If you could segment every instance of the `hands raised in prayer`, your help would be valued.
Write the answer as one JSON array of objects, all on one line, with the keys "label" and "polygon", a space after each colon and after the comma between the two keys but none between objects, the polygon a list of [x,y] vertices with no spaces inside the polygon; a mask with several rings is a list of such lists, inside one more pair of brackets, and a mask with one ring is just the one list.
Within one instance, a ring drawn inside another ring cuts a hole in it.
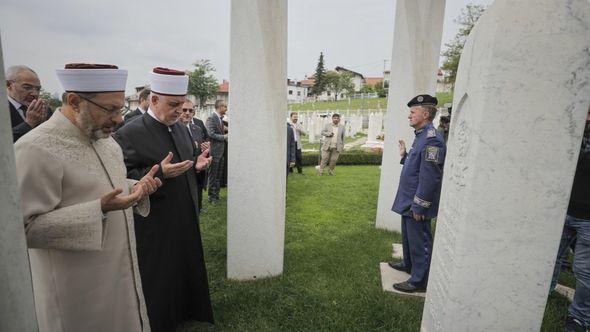
[{"label": "hands raised in prayer", "polygon": [[400,140],[398,141],[399,145],[399,152],[401,157],[403,158],[406,154],[406,145],[404,140]]},{"label": "hands raised in prayer", "polygon": [[102,212],[106,212],[118,210],[123,210],[129,208],[145,196],[149,195],[156,191],[162,184],[161,180],[153,177],[159,169],[159,165],[154,165],[148,173],[140,181],[136,183],[129,195],[120,195],[123,189],[117,188],[101,197],[101,208]]},{"label": "hands raised in prayer", "polygon": [[162,168],[162,171],[164,178],[173,178],[181,175],[193,166],[194,162],[190,160],[188,160],[178,163],[171,163],[173,156],[172,152],[168,152],[170,153],[162,160],[160,164]]},{"label": "hands raised in prayer", "polygon": [[196,171],[201,171],[207,169],[211,163],[213,157],[209,157],[209,149],[205,149],[198,157],[195,166]]},{"label": "hands raised in prayer", "polygon": [[25,122],[34,128],[35,127],[45,120],[46,115],[47,111],[47,103],[42,99],[36,99],[31,102],[28,107],[26,113]]}]

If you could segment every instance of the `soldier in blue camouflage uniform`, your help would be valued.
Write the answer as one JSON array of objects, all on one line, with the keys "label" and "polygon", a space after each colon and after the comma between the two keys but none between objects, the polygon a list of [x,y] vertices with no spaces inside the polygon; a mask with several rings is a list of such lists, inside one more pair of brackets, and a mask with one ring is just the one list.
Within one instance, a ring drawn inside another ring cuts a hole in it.
[{"label": "soldier in blue camouflage uniform", "polygon": [[402,216],[403,262],[399,263],[388,263],[392,268],[409,273],[410,277],[407,281],[392,285],[395,289],[405,292],[416,292],[426,290],[430,262],[432,255],[432,245],[431,220],[437,216],[446,149],[444,139],[441,133],[435,129],[432,123],[437,111],[436,106],[438,102],[436,98],[429,95],[418,95],[407,104],[410,108],[409,123],[415,130],[415,138],[411,148],[407,153],[404,140],[399,141],[403,167],[400,178],[400,182],[392,210]]}]

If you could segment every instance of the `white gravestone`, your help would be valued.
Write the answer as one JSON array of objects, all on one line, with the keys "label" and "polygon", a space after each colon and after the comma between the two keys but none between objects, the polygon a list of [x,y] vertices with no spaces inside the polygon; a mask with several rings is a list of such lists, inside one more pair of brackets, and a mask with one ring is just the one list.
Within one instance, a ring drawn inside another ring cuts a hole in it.
[{"label": "white gravestone", "polygon": [[454,96],[453,112],[430,275],[422,322],[422,331],[539,331],[543,316],[573,179],[587,110],[590,103],[590,3],[586,0],[557,1],[551,0],[496,0],[478,21],[466,44],[461,58]]},{"label": "white gravestone", "polygon": [[396,4],[395,21],[391,67],[391,75],[392,79],[389,86],[387,113],[385,125],[385,135],[376,220],[376,228],[397,231],[401,231],[401,218],[391,210],[398,186],[401,169],[398,145],[398,141],[403,138],[409,147],[414,138],[414,133],[408,122],[408,109],[406,105],[409,100],[418,94],[427,93],[433,95],[435,93],[445,5],[445,0],[398,0]]},{"label": "white gravestone", "polygon": [[[287,109],[287,101],[284,94],[284,83],[287,79],[287,0],[231,0],[231,31],[230,64],[231,89],[230,106],[232,121],[232,128],[229,139],[228,200],[228,251],[227,272],[230,279],[246,280],[280,275],[283,270],[286,180],[286,124],[283,113],[276,111]],[[252,77],[265,77],[259,80],[252,80]]]},{"label": "white gravestone", "polygon": [[[17,187],[16,170],[10,121],[10,114],[8,108],[8,101],[6,97],[6,89],[0,89],[0,143],[0,187],[3,193],[0,197],[0,222],[2,226],[0,233],[0,331],[37,331],[38,329],[34,304],[32,283],[27,250],[24,225],[20,205],[20,197]],[[0,81],[5,82],[4,68],[1,43],[0,44]]]}]

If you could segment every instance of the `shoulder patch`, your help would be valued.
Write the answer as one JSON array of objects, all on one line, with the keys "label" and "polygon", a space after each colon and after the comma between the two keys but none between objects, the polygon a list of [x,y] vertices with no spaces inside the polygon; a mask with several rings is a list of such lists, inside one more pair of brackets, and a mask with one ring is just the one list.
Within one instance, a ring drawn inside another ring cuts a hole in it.
[{"label": "shoulder patch", "polygon": [[436,130],[433,128],[432,128],[427,131],[427,138],[436,137]]},{"label": "shoulder patch", "polygon": [[439,147],[433,146],[426,146],[425,160],[428,161],[434,162],[438,162],[439,160]]}]

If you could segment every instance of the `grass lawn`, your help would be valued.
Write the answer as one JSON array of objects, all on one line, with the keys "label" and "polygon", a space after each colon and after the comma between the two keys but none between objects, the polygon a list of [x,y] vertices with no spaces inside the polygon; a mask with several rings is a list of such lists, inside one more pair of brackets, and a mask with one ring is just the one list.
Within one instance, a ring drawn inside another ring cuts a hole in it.
[{"label": "grass lawn", "polygon": [[[350,105],[348,99],[336,101],[330,101],[302,103],[298,103],[289,104],[289,111],[297,112],[304,111],[312,111],[319,110],[317,111],[334,110],[364,110],[387,109],[387,98],[374,98],[372,99],[350,99]],[[451,103],[453,96],[451,92],[446,93],[437,93],[437,97],[439,101],[439,106],[442,107],[446,103]]]},{"label": "grass lawn", "polygon": [[[390,260],[391,243],[400,241],[400,235],[377,230],[374,225],[380,168],[373,166],[336,167],[336,176],[316,177],[314,168],[308,167],[304,169],[305,176],[291,175],[288,180],[284,273],[279,277],[251,282],[235,282],[226,279],[226,210],[224,205],[211,206],[205,202],[206,211],[202,215],[201,226],[209,275],[212,302],[216,319],[215,331],[419,331],[424,300],[382,292],[378,262]],[[552,295],[549,299],[542,331],[560,331],[566,314],[567,300],[558,295]],[[189,322],[181,331],[200,331],[202,326]],[[226,191],[222,190],[222,201],[225,201]]]}]

